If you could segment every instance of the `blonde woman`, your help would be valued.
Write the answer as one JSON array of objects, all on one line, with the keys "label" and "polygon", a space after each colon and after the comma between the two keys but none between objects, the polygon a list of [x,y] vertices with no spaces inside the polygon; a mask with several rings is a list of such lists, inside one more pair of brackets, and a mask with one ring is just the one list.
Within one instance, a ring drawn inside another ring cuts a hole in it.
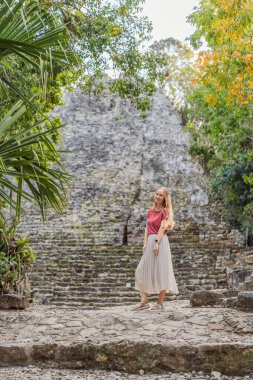
[{"label": "blonde woman", "polygon": [[173,229],[174,225],[172,204],[169,190],[165,187],[159,187],[155,193],[153,207],[148,211],[144,239],[143,250],[141,259],[136,269],[135,276],[135,289],[140,291],[141,301],[135,308],[138,309],[142,309],[149,308],[148,298],[148,294],[157,293],[159,294],[157,303],[153,305],[152,309],[162,309],[164,308],[163,304],[166,293],[178,294],[179,292],[174,276],[169,242],[167,234],[168,231]]}]

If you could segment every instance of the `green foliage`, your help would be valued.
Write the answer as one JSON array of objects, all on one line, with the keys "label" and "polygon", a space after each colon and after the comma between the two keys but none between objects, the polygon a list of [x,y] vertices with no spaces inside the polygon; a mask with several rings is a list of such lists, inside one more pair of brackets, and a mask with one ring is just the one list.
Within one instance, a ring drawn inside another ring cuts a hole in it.
[{"label": "green foliage", "polygon": [[[27,271],[31,268],[35,258],[34,254],[31,248],[27,247],[29,240],[28,238],[17,238],[15,235],[15,229],[13,226],[9,227],[5,224],[1,223],[0,228],[0,292],[4,293],[21,292],[20,284],[25,278]],[[28,289],[22,289],[25,293]]]},{"label": "green foliage", "polygon": [[[44,123],[43,128],[51,129],[54,128],[52,135],[55,144],[61,140],[59,128],[61,121],[59,117],[49,117],[50,112],[57,106],[63,104],[62,99],[62,88],[65,86],[71,89],[71,85],[65,85],[69,80],[71,71],[65,70],[61,72],[56,72],[51,74],[47,81],[46,91],[40,83],[40,73],[30,65],[23,62],[20,58],[7,57],[0,63],[0,72],[4,71],[15,88],[22,86],[22,97],[26,105],[26,111],[12,126],[8,131],[8,136],[16,132],[25,128],[29,125],[35,124],[39,120],[49,118]],[[1,97],[3,100],[0,105],[0,113],[3,115],[9,112],[10,107],[20,99],[20,95],[13,91],[8,87],[4,86],[0,87],[0,92],[2,88],[2,93]],[[5,64],[9,61],[13,61],[8,71]],[[25,100],[30,99],[28,103]]]},{"label": "green foliage", "polygon": [[[0,32],[0,60],[1,80],[0,95],[3,95],[11,89],[22,98],[26,99],[19,87],[11,81],[13,73],[15,77],[17,70],[15,70],[16,59],[19,58],[19,63],[21,62],[23,66],[39,73],[41,85],[45,93],[46,89],[48,73],[53,70],[53,59],[60,66],[64,68],[72,64],[77,63],[77,59],[73,52],[63,47],[67,45],[67,35],[65,25],[56,25],[53,18],[40,8],[37,2],[21,0],[18,2],[11,0],[7,2],[1,1],[0,23],[1,27]],[[29,103],[29,98],[25,100]]]},{"label": "green foliage", "polygon": [[[253,188],[252,184],[253,170],[253,152],[245,154],[241,152],[234,157],[223,164],[213,177],[213,189],[215,196],[223,200],[224,204],[229,210],[230,218],[234,220],[235,223],[242,222],[246,219],[250,218],[253,223],[253,215],[252,211],[253,201]],[[230,209],[230,204],[233,204],[233,208]]]},{"label": "green foliage", "polygon": [[[19,101],[0,122],[0,197],[8,206],[13,207],[16,211],[16,219],[19,219],[22,206],[21,198],[25,198],[37,203],[41,212],[43,218],[45,219],[47,206],[51,206],[55,211],[59,212],[64,206],[66,202],[66,187],[69,182],[69,176],[60,164],[59,158],[59,154],[52,143],[51,133],[54,133],[54,128],[38,131],[41,122],[29,127],[29,126],[5,139],[1,141],[1,138],[19,117],[23,115],[25,111],[25,107]],[[11,179],[16,178],[17,184]],[[4,216],[2,209],[1,215]],[[54,164],[53,168],[50,166]]]},{"label": "green foliage", "polygon": [[251,107],[237,106],[232,108],[221,102],[217,103],[215,107],[207,103],[204,99],[206,91],[206,87],[199,87],[193,91],[189,98],[189,104],[190,104],[188,116],[190,120],[188,124],[188,129],[191,134],[191,138],[190,153],[194,156],[199,158],[201,163],[211,177],[213,186],[212,193],[214,197],[220,199],[226,207],[226,220],[233,225],[248,230],[253,237],[253,232],[249,226],[252,222],[253,208],[252,210],[253,192],[253,185],[252,181],[253,169],[252,163],[253,163],[252,151],[253,145],[253,130],[252,125],[253,115]]},{"label": "green foliage", "polygon": [[202,0],[189,19],[197,29],[191,37],[191,42],[194,47],[200,47],[205,37],[208,47],[206,51],[199,52],[199,56],[195,63],[195,74],[193,91],[189,96],[189,118],[188,129],[192,135],[190,152],[201,160],[212,179],[212,195],[222,201],[226,207],[226,218],[231,224],[246,230],[253,238],[253,204],[253,155],[253,137],[252,78],[252,61],[249,48],[250,42],[248,31],[252,23],[247,16],[245,21],[244,16],[253,12],[252,3],[244,0],[222,1],[212,0],[207,2]]},{"label": "green foliage", "polygon": [[180,111],[185,111],[187,108],[187,99],[192,90],[191,80],[193,76],[193,58],[194,54],[191,48],[187,44],[173,38],[169,38],[155,43],[151,46],[153,52],[164,58],[165,64],[163,71],[165,81],[162,83],[169,98],[173,105]]},{"label": "green foliage", "polygon": [[[0,85],[0,113],[5,114],[9,109],[9,105],[15,103],[20,97],[30,103],[25,116],[18,121],[14,128],[24,127],[28,121],[32,123],[49,115],[50,111],[62,102],[62,92],[63,86],[70,91],[77,84],[84,90],[98,94],[104,89],[103,73],[107,70],[115,77],[111,81],[110,90],[116,92],[122,97],[128,97],[136,107],[144,112],[150,107],[150,98],[156,88],[156,84],[162,80],[161,67],[164,63],[162,58],[152,52],[145,52],[142,46],[144,42],[150,38],[151,24],[146,18],[140,16],[143,0],[93,1],[77,1],[69,2],[64,0],[58,1],[20,1],[18,5],[12,0],[7,4],[3,2],[1,15],[3,28],[0,34],[0,45],[8,43],[0,53],[0,77],[4,79]],[[59,120],[50,117],[50,128],[55,127],[54,137],[56,142],[61,138],[58,128]],[[13,32],[15,28],[21,32],[17,35]],[[47,30],[42,26],[47,24]],[[3,39],[7,35],[9,40]]]},{"label": "green foliage", "polygon": [[[41,9],[36,2],[11,0],[1,4],[0,19],[1,26],[0,35],[0,94],[1,98],[0,113],[0,176],[1,222],[5,221],[6,205],[15,209],[14,224],[18,221],[22,207],[22,198],[37,202],[44,220],[48,206],[53,207],[55,211],[60,211],[66,203],[66,187],[69,177],[61,166],[59,160],[59,153],[54,145],[59,141],[59,131],[60,122],[59,118],[51,120],[47,117],[53,106],[59,104],[61,97],[60,85],[54,86],[58,73],[63,72],[71,65],[78,62],[74,53],[70,50],[68,42],[68,33],[64,25],[56,25],[54,18]],[[22,105],[20,98],[25,101],[26,106]],[[52,164],[56,166],[52,169]]]},{"label": "green foliage", "polygon": [[104,84],[103,74],[108,71],[111,77],[109,89],[123,98],[128,97],[135,107],[144,112],[150,107],[150,98],[154,92],[157,84],[163,80],[162,69],[165,63],[163,58],[158,54],[144,48],[144,43],[150,39],[152,27],[147,18],[140,16],[143,0],[117,0],[113,1],[86,0],[85,4],[81,1],[75,0],[69,3],[63,0],[57,1],[50,1],[44,0],[39,3],[49,14],[53,14],[59,24],[65,24],[71,35],[71,40],[74,51],[80,56],[82,62],[79,66],[77,84],[86,91],[98,94],[102,91]]}]

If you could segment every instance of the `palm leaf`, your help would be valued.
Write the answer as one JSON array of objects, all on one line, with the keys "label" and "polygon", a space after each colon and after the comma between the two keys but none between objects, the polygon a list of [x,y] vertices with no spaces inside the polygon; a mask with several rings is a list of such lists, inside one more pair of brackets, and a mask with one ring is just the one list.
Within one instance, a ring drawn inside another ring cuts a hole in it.
[{"label": "palm leaf", "polygon": [[12,125],[18,120],[20,116],[24,114],[25,110],[25,106],[21,107],[22,102],[20,101],[18,101],[4,117],[1,122],[0,127],[0,138],[10,127]]},{"label": "palm leaf", "polygon": [[[44,80],[47,68],[52,68],[52,61],[56,62],[60,65],[64,67],[74,63],[78,64],[78,57],[69,49],[64,48],[67,32],[65,26],[56,26],[54,19],[40,8],[37,3],[24,1],[9,0],[2,2],[0,12],[0,62],[6,56],[14,54],[33,67],[37,70],[41,72],[42,83],[46,83]],[[20,98],[29,104],[29,100],[23,95],[21,90],[16,88],[5,76],[0,79],[8,86],[18,94]]]},{"label": "palm leaf", "polygon": [[[0,190],[1,188],[0,196],[7,204],[16,209],[17,213],[16,216],[19,218],[22,205],[22,197],[31,201],[36,202],[40,209],[43,219],[46,219],[46,208],[51,207],[57,212],[61,211],[66,205],[66,189],[70,181],[70,176],[59,163],[59,153],[50,141],[51,129],[40,132],[34,132],[39,123],[34,126],[28,127],[0,144]],[[9,128],[13,128],[13,124],[17,121],[18,117],[22,116],[25,111],[23,104],[20,100],[12,108],[6,116],[0,122],[0,138]],[[48,167],[48,163],[53,164],[53,167]],[[15,199],[11,196],[15,193]],[[16,180],[18,185],[14,184]]]},{"label": "palm leaf", "polygon": [[[39,18],[37,5],[26,5],[24,1],[17,2],[14,0],[9,2],[9,4],[4,6],[0,15],[0,23],[1,27],[0,32],[0,58],[8,54],[21,52],[24,59],[32,58],[28,61],[31,62],[36,66],[36,62],[41,58],[44,60],[49,61],[50,54],[54,58],[61,59],[66,64],[77,60],[76,56],[70,51],[65,51],[62,47],[61,41],[64,41],[65,26],[55,26],[52,21],[52,18],[47,14],[42,12]],[[21,7],[23,7],[21,13],[20,11]]]}]

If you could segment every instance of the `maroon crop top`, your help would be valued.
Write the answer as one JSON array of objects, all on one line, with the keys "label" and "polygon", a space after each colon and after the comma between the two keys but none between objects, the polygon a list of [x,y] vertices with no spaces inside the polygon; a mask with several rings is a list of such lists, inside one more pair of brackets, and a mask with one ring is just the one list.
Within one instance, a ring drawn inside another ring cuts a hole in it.
[{"label": "maroon crop top", "polygon": [[[160,228],[162,220],[164,220],[168,215],[168,209],[165,208],[160,211],[155,211],[154,209],[150,209],[148,212],[147,217],[147,231],[148,235],[151,234],[157,234]],[[165,234],[166,233],[169,231],[165,230]]]}]

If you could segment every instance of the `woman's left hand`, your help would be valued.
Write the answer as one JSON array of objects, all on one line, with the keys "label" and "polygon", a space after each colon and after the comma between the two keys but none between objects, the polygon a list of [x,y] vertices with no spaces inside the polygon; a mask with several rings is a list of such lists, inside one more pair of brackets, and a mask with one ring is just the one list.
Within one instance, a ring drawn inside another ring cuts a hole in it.
[{"label": "woman's left hand", "polygon": [[155,241],[153,249],[155,256],[158,256],[159,250],[159,244],[156,242]]}]

